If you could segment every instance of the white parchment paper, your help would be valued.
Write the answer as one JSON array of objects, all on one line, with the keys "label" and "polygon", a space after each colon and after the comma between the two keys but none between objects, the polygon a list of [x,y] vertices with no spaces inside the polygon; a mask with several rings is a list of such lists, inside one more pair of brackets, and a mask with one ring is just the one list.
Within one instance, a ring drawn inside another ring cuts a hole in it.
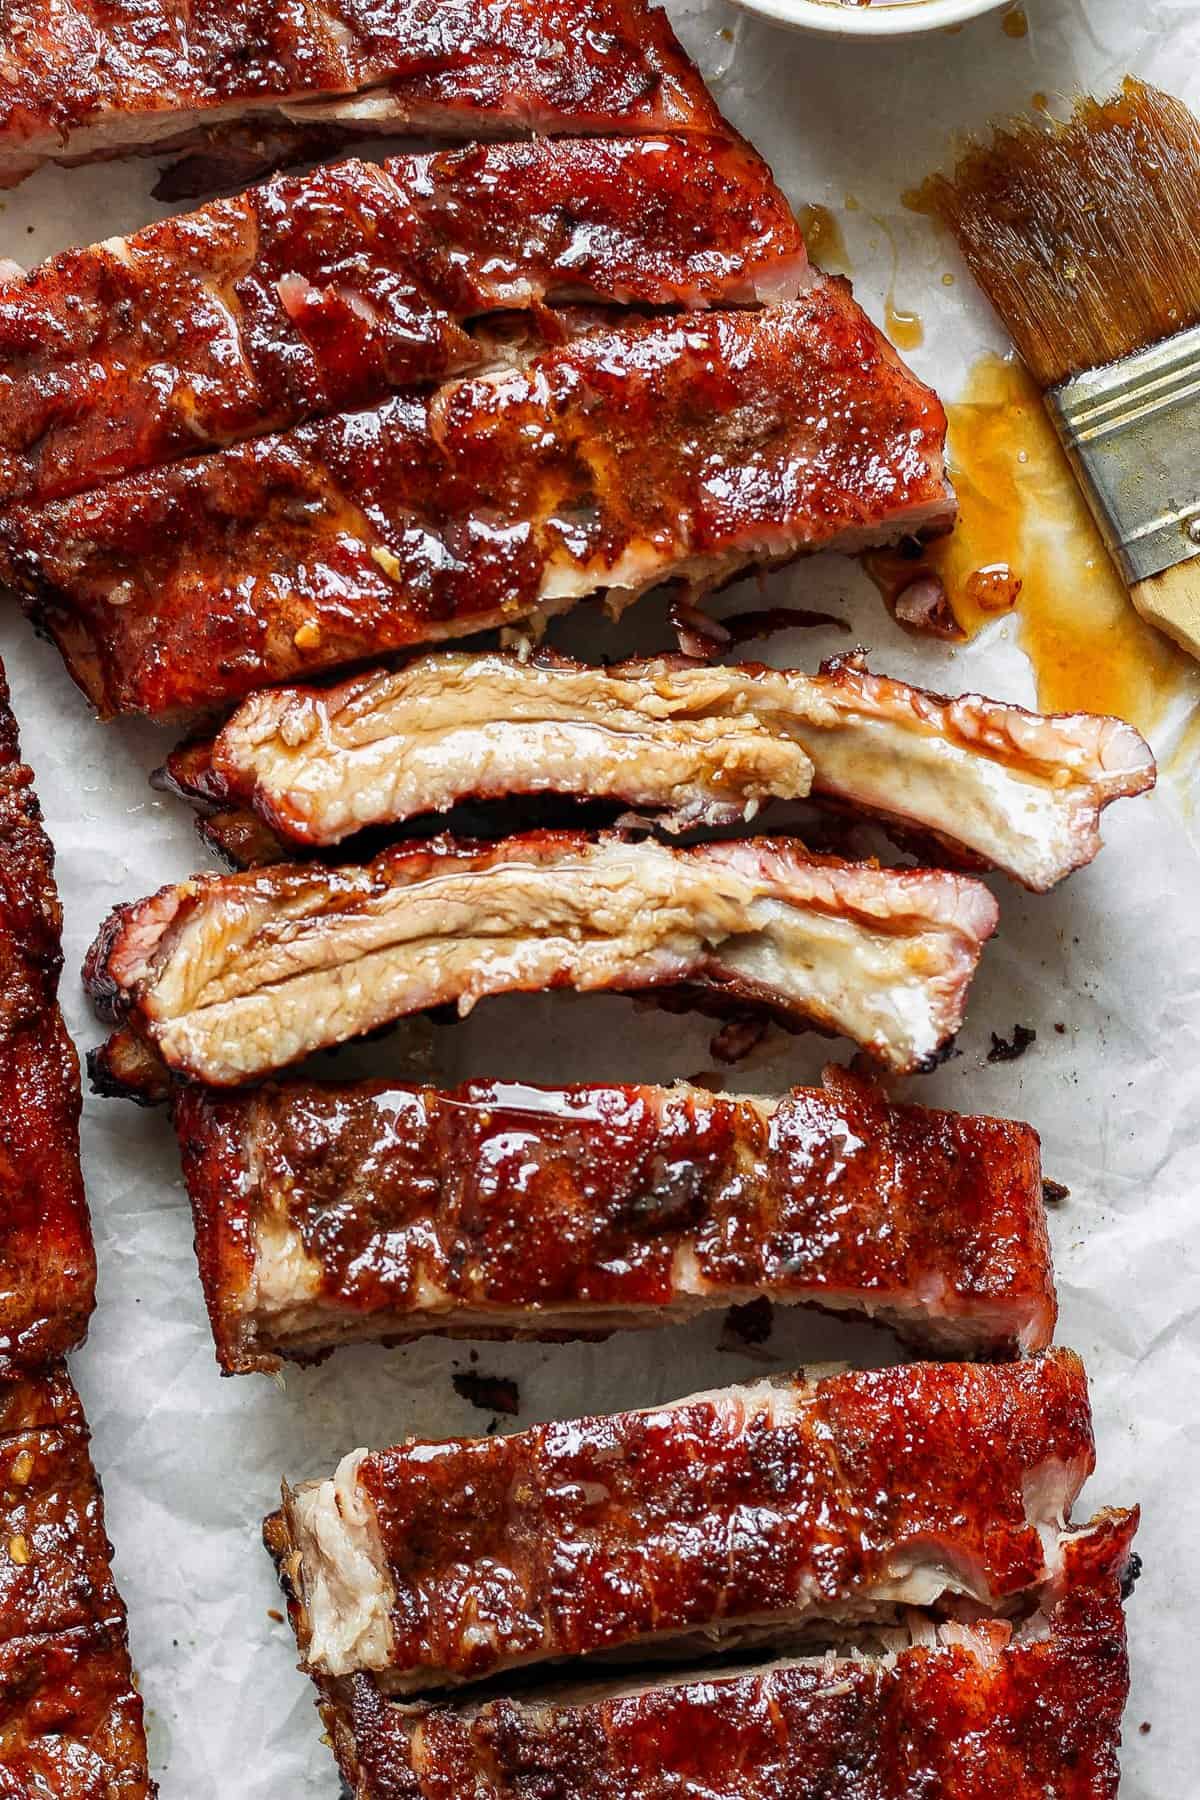
[{"label": "white parchment paper", "polygon": [[[1190,794],[1197,772],[1173,746],[1188,714],[1185,693],[1155,739],[1168,767],[1156,795],[1109,813],[1105,854],[1057,893],[1037,901],[999,883],[1003,924],[975,985],[961,1055],[934,1076],[898,1087],[914,1098],[1030,1118],[1044,1134],[1046,1168],[1073,1192],[1054,1220],[1063,1340],[1084,1353],[1092,1378],[1101,1461],[1087,1498],[1098,1504],[1142,1502],[1145,1573],[1129,1610],[1135,1676],[1125,1742],[1126,1792],[1135,1800],[1184,1800],[1200,1791],[1200,1710],[1195,1703],[1195,1628],[1200,1609],[1200,1194],[1200,852]],[[467,1347],[436,1343],[389,1352],[353,1351],[284,1381],[218,1379],[193,1262],[190,1222],[172,1138],[164,1117],[93,1098],[86,1107],[84,1157],[101,1263],[100,1312],[74,1367],[91,1419],[149,1720],[153,1761],[168,1800],[332,1800],[338,1785],[286,1627],[268,1616],[279,1600],[257,1532],[281,1477],[324,1473],[345,1449],[410,1433],[477,1432],[489,1423],[450,1387]],[[955,255],[929,222],[902,209],[899,193],[948,157],[955,132],[1046,94],[1105,87],[1130,68],[1200,104],[1200,0],[1029,0],[1027,36],[1006,35],[998,14],[952,33],[876,46],[790,35],[716,0],[682,0],[675,16],[731,117],[764,149],[793,200],[841,208],[852,191],[861,209],[842,218],[859,296],[877,318],[889,287],[925,317],[926,343],[910,360],[952,401],[977,355],[1003,340],[965,278],[943,286]],[[148,728],[95,724],[51,649],[36,642],[14,608],[0,619],[0,648],[57,852],[66,916],[65,1006],[81,1048],[98,1039],[76,976],[95,927],[111,905],[191,872],[205,861],[183,808],[150,792],[144,779],[171,741]],[[559,997],[485,1003],[463,1026],[406,1029],[372,1050],[375,1068],[452,1082],[474,1073],[521,1079],[667,1080],[709,1068],[708,1028],[610,1001]],[[479,1368],[519,1379],[525,1420],[650,1402],[759,1371],[763,1361],[718,1351],[718,1319],[689,1328],[579,1347],[482,1347]],[[904,639],[855,565],[829,559],[774,578],[769,600],[843,604],[878,667],[952,692],[971,687],[1027,703],[1035,691],[1010,618],[957,652]],[[71,172],[45,171],[2,201],[0,253],[24,262],[149,220],[151,166],[110,164]],[[825,1321],[783,1320],[766,1352],[775,1367],[805,1358],[890,1359],[890,1339]],[[759,1089],[815,1078],[830,1048],[821,1040],[771,1038],[733,1078]],[[847,640],[814,630],[774,638],[771,659],[810,667]],[[1022,1022],[1039,1034],[1021,1062],[987,1065],[988,1034]],[[662,612],[645,602],[607,646],[666,643]]]}]

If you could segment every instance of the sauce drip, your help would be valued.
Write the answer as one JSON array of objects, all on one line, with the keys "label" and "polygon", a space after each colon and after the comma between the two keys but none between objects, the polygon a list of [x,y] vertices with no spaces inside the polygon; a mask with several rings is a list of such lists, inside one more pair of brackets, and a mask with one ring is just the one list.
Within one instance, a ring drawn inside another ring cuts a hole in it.
[{"label": "sauce drip", "polygon": [[893,292],[889,292],[885,302],[885,329],[892,342],[901,350],[912,350],[924,343],[924,323],[919,313],[898,306]]},{"label": "sauce drip", "polygon": [[1028,19],[1023,7],[1017,6],[1005,14],[1002,24],[1002,28],[1006,36],[1015,39],[1023,39],[1027,37],[1029,32]]},{"label": "sauce drip", "polygon": [[987,614],[1009,610],[1015,605],[1023,585],[1022,580],[1007,563],[996,563],[981,568],[973,572],[965,579],[964,592],[967,601],[980,612]]},{"label": "sauce drip", "polygon": [[1102,543],[1029,374],[1019,362],[990,355],[974,367],[961,401],[949,407],[951,471],[962,509],[957,530],[913,560],[892,552],[867,559],[870,576],[890,600],[923,572],[941,577],[960,625],[969,636],[1000,611],[1015,607],[1020,643],[1035,668],[1039,706],[1050,711],[1087,710],[1124,716],[1144,731],[1155,725],[1193,667],[1184,655],[1138,617]]},{"label": "sauce drip", "polygon": [[833,213],[825,205],[809,204],[800,209],[798,216],[801,229],[810,258],[824,269],[831,272],[850,273],[851,267],[841,227]]}]

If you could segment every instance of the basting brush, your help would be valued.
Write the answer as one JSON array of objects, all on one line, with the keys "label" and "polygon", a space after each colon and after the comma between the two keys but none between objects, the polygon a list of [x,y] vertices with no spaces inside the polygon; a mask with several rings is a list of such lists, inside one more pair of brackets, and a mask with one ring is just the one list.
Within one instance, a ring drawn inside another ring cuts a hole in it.
[{"label": "basting brush", "polygon": [[1181,102],[1129,77],[1108,101],[1083,98],[1068,121],[1016,118],[967,152],[951,177],[933,176],[924,189],[926,201],[953,231],[972,272],[996,308],[1035,380],[1113,558],[1140,614],[1200,658],[1200,123]]}]

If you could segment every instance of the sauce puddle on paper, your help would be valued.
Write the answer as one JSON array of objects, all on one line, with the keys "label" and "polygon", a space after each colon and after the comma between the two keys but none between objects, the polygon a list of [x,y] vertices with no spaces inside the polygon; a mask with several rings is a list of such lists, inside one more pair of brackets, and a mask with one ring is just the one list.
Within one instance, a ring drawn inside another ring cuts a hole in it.
[{"label": "sauce puddle on paper", "polygon": [[1002,612],[1011,611],[1018,622],[1019,641],[1035,670],[1039,706],[1046,711],[1085,710],[1122,716],[1146,732],[1156,724],[1193,669],[1189,659],[1139,618],[1113,567],[1028,372],[1018,361],[990,354],[975,365],[962,398],[948,408],[951,475],[960,501],[960,522],[952,535],[928,546],[918,560],[906,560],[893,551],[865,558],[868,572],[886,598],[892,598],[923,571],[940,575],[959,624],[969,637]]},{"label": "sauce puddle on paper", "polygon": [[[852,272],[841,226],[829,208],[819,204],[809,204],[799,209],[797,216],[809,258],[824,270],[833,273],[848,274]],[[848,209],[857,210],[857,203]]]},{"label": "sauce puddle on paper", "polygon": [[924,341],[924,323],[920,314],[910,309],[899,306],[895,297],[894,290],[890,290],[885,301],[885,330],[894,345],[900,350],[907,351],[920,347]]}]

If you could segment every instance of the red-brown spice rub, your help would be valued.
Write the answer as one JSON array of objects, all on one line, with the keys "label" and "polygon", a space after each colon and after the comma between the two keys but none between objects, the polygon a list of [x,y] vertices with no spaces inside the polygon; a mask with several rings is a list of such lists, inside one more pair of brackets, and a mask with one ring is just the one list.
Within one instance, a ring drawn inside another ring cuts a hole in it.
[{"label": "red-brown spice rub", "polygon": [[90,1458],[87,1429],[80,1403],[62,1363],[33,1376],[0,1385],[0,1791],[15,1796],[53,1795],[64,1800],[151,1800],[156,1790],[149,1778],[141,1699],[135,1690],[127,1647],[124,1608],[112,1580],[101,1496]]},{"label": "red-brown spice rub", "polygon": [[69,251],[0,287],[0,504],[68,495],[144,468],[297,424],[305,418],[371,403],[403,384],[437,381],[487,360],[488,344],[466,334],[465,323],[485,313],[569,300],[692,306],[791,296],[805,280],[801,233],[764,163],[740,141],[695,137],[563,140],[486,145],[390,160],[382,168],[357,161],[285,178],[120,238]]},{"label": "red-brown spice rub", "polygon": [[36,620],[57,639],[73,676],[101,713],[167,714],[230,702],[267,683],[565,608],[602,591],[618,606],[666,579],[711,586],[748,567],[783,562],[807,550],[852,548],[949,525],[954,509],[943,466],[945,415],[935,395],[906,370],[839,281],[824,280],[790,305],[620,324],[533,355],[498,373],[454,381],[430,395],[409,395],[136,476],[42,508],[14,507],[0,518],[0,546]]},{"label": "red-brown spice rub", "polygon": [[58,1355],[82,1341],[94,1301],[95,1259],[79,1157],[78,1127],[81,1104],[78,1061],[56,1001],[61,964],[61,911],[53,875],[53,849],[43,828],[31,770],[21,762],[18,736],[3,671],[0,667],[0,1377]]},{"label": "red-brown spice rub", "polygon": [[684,1793],[724,1800],[999,1800],[1116,1800],[1120,1776],[1117,1751],[1130,1678],[1120,1588],[1138,1515],[1112,1512],[1067,1544],[1064,1576],[1044,1596],[1039,1636],[993,1621],[971,1630],[942,1627],[939,1643],[902,1649],[893,1659],[813,1661],[660,1681],[607,1695],[497,1698],[477,1708],[404,1704],[385,1699],[369,1677],[359,1676],[326,1694],[321,1708],[352,1800],[520,1800],[658,1800]]},{"label": "red-brown spice rub", "polygon": [[[355,1338],[393,1339],[428,1331],[548,1337],[670,1321],[700,1306],[723,1306],[762,1295],[880,1313],[910,1340],[934,1349],[1001,1354],[1044,1348],[1052,1335],[1055,1307],[1036,1132],[1015,1122],[891,1105],[876,1086],[831,1066],[822,1089],[796,1089],[777,1104],[714,1096],[697,1087],[570,1087],[554,1091],[476,1080],[450,1091],[385,1084],[287,1084],[224,1095],[199,1088],[178,1089],[173,1110],[195,1222],[197,1253],[220,1364],[228,1372],[270,1369]],[[303,1255],[308,1275],[292,1315],[267,1286],[272,1243]]]},{"label": "red-brown spice rub", "polygon": [[[478,1679],[525,1664],[640,1647],[648,1640],[686,1650],[738,1642],[741,1628],[766,1623],[777,1643],[802,1619],[854,1619],[878,1605],[929,1601],[958,1588],[992,1611],[1013,1605],[1053,1575],[1057,1553],[1048,1543],[1094,1463],[1086,1378],[1077,1356],[1060,1349],[1014,1365],[927,1364],[830,1376],[811,1384],[790,1376],[642,1412],[539,1425],[508,1437],[407,1443],[346,1458],[334,1481],[285,1491],[282,1522],[268,1521],[306,1665],[323,1678],[367,1669],[408,1690]],[[360,1556],[374,1563],[380,1588],[363,1597]]]},{"label": "red-brown spice rub", "polygon": [[635,0],[511,0],[341,0],[334,11],[308,0],[281,9],[269,0],[193,0],[187,7],[114,0],[102,8],[47,0],[7,0],[0,60],[0,185],[19,181],[46,158],[68,161],[196,147],[236,123],[291,129],[301,150],[306,126],[340,137],[412,130],[459,138],[574,133],[721,129],[720,115],[660,9]]}]

